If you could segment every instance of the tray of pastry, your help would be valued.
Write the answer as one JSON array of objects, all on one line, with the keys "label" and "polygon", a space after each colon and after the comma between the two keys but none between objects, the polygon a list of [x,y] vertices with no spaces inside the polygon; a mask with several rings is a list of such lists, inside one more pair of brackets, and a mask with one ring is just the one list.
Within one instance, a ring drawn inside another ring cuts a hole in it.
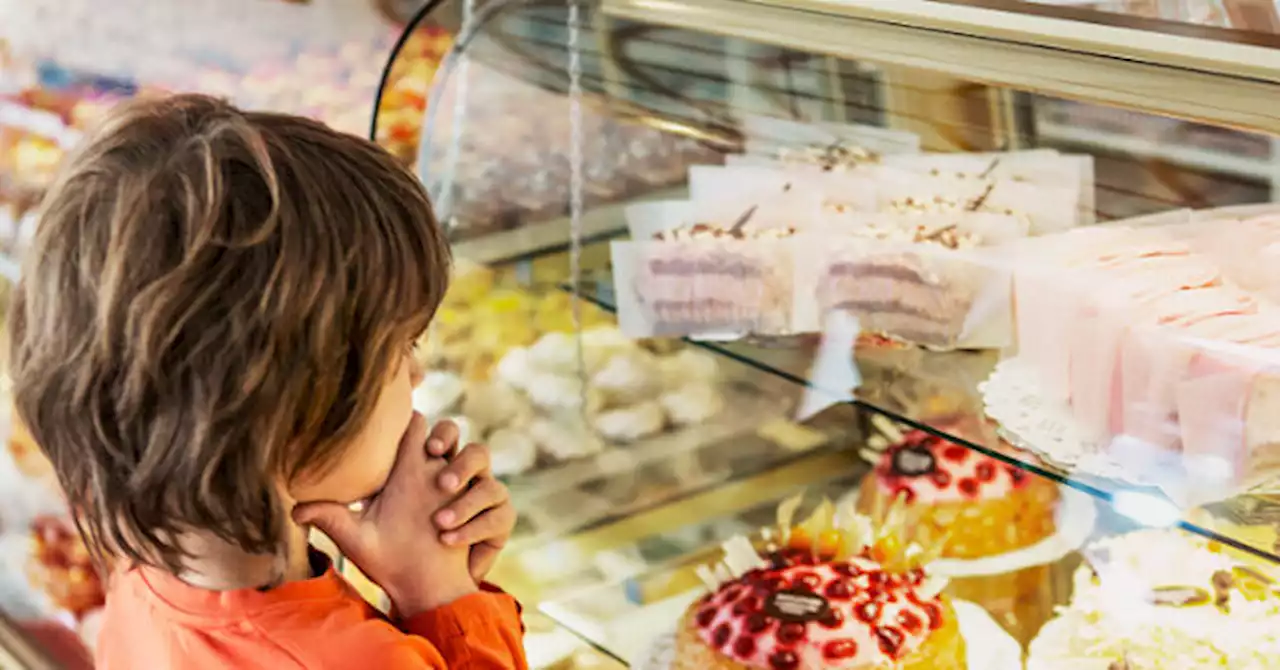
[{"label": "tray of pastry", "polygon": [[11,430],[9,413],[6,408],[0,420],[0,431],[7,439],[7,448],[0,450],[0,490],[5,492],[5,505],[0,506],[0,611],[15,620],[20,627],[70,631],[81,639],[83,648],[67,651],[75,657],[87,657],[95,643],[105,600],[105,590],[86,548],[75,531],[64,502],[57,491],[51,468],[25,430],[18,427]]},{"label": "tray of pastry", "polygon": [[760,373],[745,365],[676,340],[632,340],[618,331],[611,314],[584,301],[575,308],[570,294],[556,288],[544,291],[511,285],[498,273],[481,267],[463,267],[419,348],[423,368],[431,371],[415,394],[415,407],[429,418],[454,418],[464,425],[469,440],[487,443],[493,453],[494,471],[518,491],[567,488],[610,474],[633,470],[652,460],[668,458],[735,437],[773,419],[785,417],[801,389]]},{"label": "tray of pastry", "polygon": [[[451,76],[425,115],[417,167],[458,242],[565,216],[569,209],[571,177],[569,132],[571,119],[569,99],[472,60],[467,69],[464,100],[458,101],[460,76]],[[588,100],[582,110],[584,202],[588,208],[615,203],[684,184],[688,165],[723,162],[720,151],[688,137],[660,130],[643,122],[620,119],[617,113]],[[568,225],[559,227],[566,242]],[[617,230],[625,228],[619,219]]]},{"label": "tray of pastry", "polygon": [[[468,381],[446,372],[432,372],[419,392],[420,407],[432,416],[450,416],[464,424],[470,440],[485,442],[493,453],[494,471],[505,478],[518,499],[592,484],[625,473],[640,480],[647,465],[660,461],[673,484],[708,474],[694,451],[746,436],[759,424],[785,416],[797,391],[770,387],[781,386],[744,366],[691,346],[671,350],[621,338],[616,329],[606,326],[586,331],[581,351],[573,335],[558,333],[545,334],[529,347],[515,347],[502,357],[488,379]],[[579,369],[579,355],[588,360],[586,375]]]}]

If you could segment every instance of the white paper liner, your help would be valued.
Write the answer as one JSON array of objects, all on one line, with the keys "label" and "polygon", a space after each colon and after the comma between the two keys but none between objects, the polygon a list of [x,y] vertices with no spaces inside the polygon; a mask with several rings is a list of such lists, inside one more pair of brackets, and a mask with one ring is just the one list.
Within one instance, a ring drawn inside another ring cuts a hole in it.
[{"label": "white paper liner", "polygon": [[876,200],[876,183],[874,174],[870,171],[826,172],[812,166],[780,164],[776,166],[717,166],[713,165],[693,166],[689,169],[688,182],[690,200],[694,202],[733,202],[739,209],[756,202],[792,208],[792,217],[803,219],[809,217],[796,217],[795,210],[806,207],[815,199],[827,206],[835,205],[865,211],[873,210]]},{"label": "white paper liner", "polygon": [[747,115],[742,120],[742,130],[745,137],[744,148],[746,153],[777,158],[781,150],[795,150],[807,147],[824,147],[840,144],[850,148],[857,147],[878,155],[911,154],[920,152],[921,138],[914,133],[861,125],[801,121],[756,115]]},{"label": "white paper liner", "polygon": [[728,194],[720,198],[707,197],[699,200],[646,202],[628,206],[623,211],[632,240],[639,242],[652,240],[657,234],[700,223],[731,227],[751,209],[750,217],[743,226],[744,231],[789,227],[810,228],[820,220],[820,193],[810,189],[788,194],[779,193],[759,194]]},{"label": "white paper liner", "polygon": [[[984,609],[972,603],[957,600],[952,602],[961,634],[965,641],[967,669],[972,670],[1022,670],[1022,651],[1020,646]],[[671,630],[653,637],[630,661],[631,670],[670,670],[675,660],[675,631]]]},{"label": "white paper liner", "polygon": [[[1083,155],[1064,155],[1052,150],[1039,149],[1027,151],[1000,153],[961,153],[888,156],[883,161],[884,165],[919,173],[938,173],[969,179],[982,178],[998,182],[1008,180],[1028,183],[1060,193],[1069,186],[1074,188],[1074,194],[1059,202],[1061,204],[1074,200],[1075,218],[1073,225],[1089,225],[1096,221],[1093,156]],[[1049,225],[1037,232],[1050,232],[1060,229]],[[1062,220],[1051,214],[1050,222]]]},{"label": "white paper liner", "polygon": [[1010,179],[963,179],[926,175],[882,166],[877,173],[878,194],[881,208],[909,197],[919,201],[929,201],[936,196],[959,202],[977,211],[1014,214],[1026,218],[1034,235],[1060,232],[1093,222],[1091,217],[1084,215],[1081,203],[1081,187],[1077,184],[1044,185]]},{"label": "white paper liner", "polygon": [[[857,236],[864,229],[869,233],[876,230],[891,231],[896,229],[904,232],[904,236],[913,234],[918,226],[925,234],[951,228],[961,237],[966,237],[973,242],[967,247],[990,246],[1009,243],[1029,235],[1029,221],[1020,217],[989,212],[966,212],[902,214],[887,212],[874,212],[850,210],[838,210],[828,207],[822,211],[820,230]],[[896,239],[890,238],[886,241],[910,242],[910,239]],[[946,248],[936,244],[920,243],[939,248]]]},{"label": "white paper liner", "polygon": [[1060,504],[1056,515],[1058,528],[1054,534],[1030,546],[1000,555],[975,559],[941,559],[931,564],[928,568],[931,573],[954,578],[998,575],[1055,562],[1081,547],[1091,535],[1097,520],[1097,509],[1095,500],[1087,494],[1066,486],[1060,486]]},{"label": "white paper liner", "polygon": [[[971,559],[942,558],[926,566],[929,573],[949,578],[960,578],[998,575],[1055,562],[1081,547],[1091,535],[1097,520],[1097,510],[1095,500],[1089,495],[1066,486],[1059,486],[1061,503],[1057,508],[1055,533],[1036,543],[1020,549],[994,556]],[[856,503],[857,490],[845,495],[837,506],[842,508]]]}]

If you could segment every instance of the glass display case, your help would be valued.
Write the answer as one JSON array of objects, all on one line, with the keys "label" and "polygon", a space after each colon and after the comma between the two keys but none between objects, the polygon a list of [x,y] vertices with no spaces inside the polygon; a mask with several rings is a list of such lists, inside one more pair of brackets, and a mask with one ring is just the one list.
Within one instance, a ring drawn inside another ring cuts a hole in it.
[{"label": "glass display case", "polygon": [[[80,105],[152,89],[220,91],[246,104],[313,114],[375,138],[418,171],[454,241],[456,280],[420,351],[431,372],[414,400],[424,415],[459,419],[471,439],[488,443],[522,517],[493,579],[526,603],[530,659],[547,668],[813,667],[1028,668],[1273,667],[1280,657],[1268,618],[1280,614],[1280,520],[1270,407],[1279,332],[1271,272],[1280,72],[1270,2],[1024,2],[1016,0],[512,0],[282,4],[247,1],[227,14],[280,17],[281,29],[255,28],[245,48],[219,50],[225,31],[155,49],[175,57],[136,59],[137,26],[124,22],[52,59],[74,21],[36,41],[37,27],[68,19],[43,1],[22,18],[0,7],[0,36],[10,41],[0,125],[36,148],[0,152],[0,197],[21,221],[58,151],[76,141]],[[0,669],[59,667],[45,636],[18,632],[51,618],[84,630],[87,617],[28,594],[31,554],[66,556],[61,528],[28,523],[53,512],[32,447],[18,433],[8,449],[20,467],[0,487],[12,499],[0,586]],[[68,71],[78,75],[74,104],[43,102]],[[7,253],[20,254],[23,226],[11,223]],[[378,591],[350,573],[372,600]]]},{"label": "glass display case", "polygon": [[[435,375],[421,408],[465,420],[501,463],[524,517],[514,549],[501,563],[502,583],[618,662],[637,667],[957,667],[1262,667],[1275,660],[1271,639],[1247,631],[1273,611],[1277,533],[1268,413],[1274,309],[1266,277],[1273,217],[1276,53],[1258,14],[1271,3],[1117,3],[602,0],[598,2],[439,2],[420,19],[457,25],[456,47],[434,80],[416,167],[453,234],[462,267],[447,310],[422,349]],[[917,626],[919,610],[886,606],[875,581],[910,582],[914,574],[925,583],[904,587],[907,601],[948,603],[932,628]],[[751,404],[749,386],[777,403]],[[847,544],[822,548],[821,532]],[[918,548],[897,552],[885,536]]]}]

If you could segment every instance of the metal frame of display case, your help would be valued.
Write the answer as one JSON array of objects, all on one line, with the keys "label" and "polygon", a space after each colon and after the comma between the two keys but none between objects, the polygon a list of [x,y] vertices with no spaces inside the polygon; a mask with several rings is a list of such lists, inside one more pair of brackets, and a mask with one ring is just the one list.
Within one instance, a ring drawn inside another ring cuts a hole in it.
[{"label": "metal frame of display case", "polygon": [[1280,115],[1273,104],[1280,84],[1280,50],[1178,34],[1154,33],[1131,28],[922,0],[603,0],[602,7],[611,15],[637,21],[736,36],[763,43],[933,71],[976,82],[999,85],[1259,132],[1280,133]]},{"label": "metal frame of display case", "polygon": [[30,641],[17,627],[13,621],[0,612],[0,668],[7,670],[58,670],[61,666],[55,662],[41,649]]}]

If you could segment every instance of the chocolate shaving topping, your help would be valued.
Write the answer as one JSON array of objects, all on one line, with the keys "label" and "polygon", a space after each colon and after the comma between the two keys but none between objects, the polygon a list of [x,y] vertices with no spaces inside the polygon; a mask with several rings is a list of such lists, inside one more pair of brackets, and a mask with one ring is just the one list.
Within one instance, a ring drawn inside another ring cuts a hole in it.
[{"label": "chocolate shaving topping", "polygon": [[745,211],[729,229],[730,233],[736,234],[740,234],[744,226],[752,217],[758,209],[759,205],[753,205]]},{"label": "chocolate shaving topping", "polygon": [[999,165],[1001,161],[1000,157],[995,158],[983,172],[978,175],[978,179],[985,179],[989,177]]},{"label": "chocolate shaving topping", "polygon": [[995,188],[995,182],[989,184],[983,193],[967,207],[967,211],[976,212],[982,207]]},{"label": "chocolate shaving topping", "polygon": [[829,602],[822,596],[809,591],[795,590],[782,590],[769,595],[764,604],[763,612],[768,616],[782,621],[806,623],[819,620],[825,617],[830,609]]},{"label": "chocolate shaving topping", "polygon": [[1230,597],[1235,581],[1230,571],[1220,570],[1214,573],[1211,579],[1211,583],[1214,590],[1214,605],[1225,613],[1229,613]]},{"label": "chocolate shaving topping", "polygon": [[1190,586],[1165,586],[1153,589],[1149,597],[1151,603],[1160,606],[1183,607],[1197,606],[1207,604],[1213,600],[1209,592],[1203,588]]},{"label": "chocolate shaving topping", "polygon": [[937,465],[933,453],[927,449],[918,447],[901,447],[894,452],[892,458],[892,468],[895,473],[904,477],[918,477],[932,474],[936,469]]}]

